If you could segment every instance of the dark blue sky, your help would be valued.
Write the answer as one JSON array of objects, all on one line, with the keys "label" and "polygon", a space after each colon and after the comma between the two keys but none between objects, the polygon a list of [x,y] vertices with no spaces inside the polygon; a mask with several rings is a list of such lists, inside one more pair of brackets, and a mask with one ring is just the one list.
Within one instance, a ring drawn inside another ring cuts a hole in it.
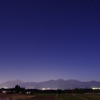
[{"label": "dark blue sky", "polygon": [[61,78],[66,80],[69,79],[77,79],[83,81],[89,81],[93,80],[100,81],[100,25],[100,0],[0,0],[0,83],[4,82],[8,80],[13,80],[17,79],[25,81],[43,81],[53,79],[57,79]]}]

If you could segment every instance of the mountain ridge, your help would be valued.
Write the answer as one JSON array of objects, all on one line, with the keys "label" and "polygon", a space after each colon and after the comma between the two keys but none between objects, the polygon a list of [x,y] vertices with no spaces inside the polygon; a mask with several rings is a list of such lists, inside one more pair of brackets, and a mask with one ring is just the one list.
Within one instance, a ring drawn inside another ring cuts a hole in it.
[{"label": "mountain ridge", "polygon": [[8,88],[12,88],[16,86],[14,85],[18,85],[17,84],[21,86],[22,87],[24,87],[30,89],[40,89],[44,88],[55,89],[67,89],[82,88],[89,88],[96,87],[100,87],[100,82],[98,81],[92,80],[94,81],[85,81],[85,82],[73,79],[63,80],[65,79],[59,79],[57,80],[51,80],[40,82],[24,82],[20,80],[14,80],[5,82],[1,84],[0,83],[0,88],[6,88],[4,87]]}]

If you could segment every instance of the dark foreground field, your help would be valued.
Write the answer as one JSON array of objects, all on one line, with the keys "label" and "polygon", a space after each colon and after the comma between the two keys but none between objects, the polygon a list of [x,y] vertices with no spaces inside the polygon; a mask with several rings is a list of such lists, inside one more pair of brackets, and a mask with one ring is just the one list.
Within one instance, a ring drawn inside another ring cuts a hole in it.
[{"label": "dark foreground field", "polygon": [[[46,94],[36,94],[32,95],[18,94],[0,94],[0,100],[100,100],[100,94],[54,94],[50,93],[52,94],[48,94],[44,93]],[[9,98],[11,99],[8,99]]]},{"label": "dark foreground field", "polygon": [[58,94],[57,100],[100,100],[100,94],[60,94],[59,96]]}]

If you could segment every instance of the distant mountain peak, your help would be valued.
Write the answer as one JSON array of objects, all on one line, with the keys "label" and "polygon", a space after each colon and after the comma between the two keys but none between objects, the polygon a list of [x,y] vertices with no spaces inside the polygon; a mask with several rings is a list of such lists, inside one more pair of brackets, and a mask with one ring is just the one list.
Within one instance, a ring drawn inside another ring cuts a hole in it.
[{"label": "distant mountain peak", "polygon": [[66,81],[78,81],[80,80],[74,79],[69,79]]},{"label": "distant mountain peak", "polygon": [[19,83],[25,83],[22,81],[17,79],[15,80],[10,81],[10,82]]}]

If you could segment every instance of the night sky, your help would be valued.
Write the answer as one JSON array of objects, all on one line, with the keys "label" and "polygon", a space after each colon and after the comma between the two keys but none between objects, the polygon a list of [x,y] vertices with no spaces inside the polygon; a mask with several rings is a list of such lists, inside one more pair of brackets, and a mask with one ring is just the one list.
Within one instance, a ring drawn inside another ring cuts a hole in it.
[{"label": "night sky", "polygon": [[37,82],[49,80],[54,79],[76,79],[82,81],[89,81],[93,80],[100,81],[100,0],[0,0],[0,83],[10,80],[14,80],[18,79],[27,82]]}]

